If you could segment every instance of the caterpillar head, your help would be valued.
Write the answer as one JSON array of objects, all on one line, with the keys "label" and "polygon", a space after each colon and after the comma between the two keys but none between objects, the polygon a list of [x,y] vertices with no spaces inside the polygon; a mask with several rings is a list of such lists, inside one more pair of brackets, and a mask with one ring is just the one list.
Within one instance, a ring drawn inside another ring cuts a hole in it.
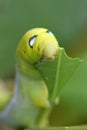
[{"label": "caterpillar head", "polygon": [[47,29],[41,28],[34,28],[36,29],[32,29],[26,33],[25,34],[21,40],[18,46],[17,51],[17,55],[21,57],[28,62],[33,64],[38,62],[44,59],[50,60],[55,58],[58,54],[58,43],[55,37],[52,33],[52,32]]}]

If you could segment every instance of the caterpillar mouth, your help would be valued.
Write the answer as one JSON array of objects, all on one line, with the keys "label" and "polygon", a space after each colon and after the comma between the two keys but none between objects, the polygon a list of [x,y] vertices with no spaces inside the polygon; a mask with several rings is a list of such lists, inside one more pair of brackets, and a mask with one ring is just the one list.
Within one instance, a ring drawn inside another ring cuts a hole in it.
[{"label": "caterpillar mouth", "polygon": [[48,59],[44,56],[42,56],[40,60],[42,61],[46,61]]},{"label": "caterpillar mouth", "polygon": [[42,56],[38,62],[39,63],[44,62],[42,61],[47,61],[47,58],[44,56]]},{"label": "caterpillar mouth", "polygon": [[50,61],[55,59],[56,55],[48,58],[46,56],[42,56],[38,62],[39,63],[40,63],[44,61],[48,61],[46,60]]},{"label": "caterpillar mouth", "polygon": [[53,60],[55,59],[56,55],[55,55],[51,57],[46,58],[48,57],[44,56],[42,56],[40,60],[42,61]]},{"label": "caterpillar mouth", "polygon": [[55,59],[56,56],[51,57],[47,58],[46,56],[42,56],[40,60],[40,61],[44,61],[51,60]]}]

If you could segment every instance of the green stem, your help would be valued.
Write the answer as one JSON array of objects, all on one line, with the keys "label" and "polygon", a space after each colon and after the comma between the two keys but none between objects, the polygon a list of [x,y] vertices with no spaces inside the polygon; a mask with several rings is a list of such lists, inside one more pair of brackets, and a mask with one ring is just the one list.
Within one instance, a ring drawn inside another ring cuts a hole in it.
[{"label": "green stem", "polygon": [[41,111],[36,123],[37,127],[41,128],[47,126],[48,124],[48,119],[50,112],[51,114],[52,108],[51,106],[49,109],[45,109],[41,110]]}]

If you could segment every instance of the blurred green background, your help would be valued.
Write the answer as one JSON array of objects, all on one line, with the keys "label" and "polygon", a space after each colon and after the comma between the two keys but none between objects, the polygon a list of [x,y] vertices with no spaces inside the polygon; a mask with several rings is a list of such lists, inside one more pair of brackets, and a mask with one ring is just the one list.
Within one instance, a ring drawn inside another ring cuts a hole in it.
[{"label": "blurred green background", "polygon": [[0,77],[3,78],[8,78],[14,76],[15,71],[15,52],[17,45],[19,42],[23,34],[29,29],[37,27],[44,27],[49,29],[54,33],[57,38],[59,42],[60,46],[64,47],[69,56],[76,57],[74,56],[84,57],[85,60],[75,73],[72,78],[66,86],[61,95],[61,98],[60,103],[53,111],[51,115],[50,121],[51,125],[73,125],[86,124],[87,122],[87,69],[87,52],[86,54],[87,48],[87,0],[35,0],[4,0],[0,0]]}]

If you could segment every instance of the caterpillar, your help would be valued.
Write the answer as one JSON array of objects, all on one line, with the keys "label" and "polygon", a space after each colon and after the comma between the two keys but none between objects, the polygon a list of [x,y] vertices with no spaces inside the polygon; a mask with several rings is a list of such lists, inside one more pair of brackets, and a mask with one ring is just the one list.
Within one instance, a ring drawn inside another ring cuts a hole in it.
[{"label": "caterpillar", "polygon": [[8,124],[12,126],[16,125],[17,126],[22,126],[20,125],[28,126],[34,124],[35,121],[38,115],[41,108],[46,108],[50,107],[49,94],[47,86],[36,66],[36,64],[40,64],[40,62],[44,62],[48,60],[54,60],[58,55],[59,51],[59,47],[58,42],[55,37],[53,33],[49,30],[44,28],[34,28],[36,29],[32,29],[26,32],[19,43],[16,52],[16,77],[14,91],[12,99],[9,102],[6,108],[1,112],[0,113],[0,122]]}]

